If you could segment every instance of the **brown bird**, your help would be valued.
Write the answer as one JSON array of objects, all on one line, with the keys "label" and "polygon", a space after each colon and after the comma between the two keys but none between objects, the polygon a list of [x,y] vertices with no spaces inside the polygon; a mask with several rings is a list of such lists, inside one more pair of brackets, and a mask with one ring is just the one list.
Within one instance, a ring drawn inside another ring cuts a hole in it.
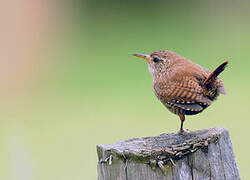
[{"label": "brown bird", "polygon": [[151,73],[153,82],[153,89],[155,94],[165,107],[173,113],[179,115],[181,122],[180,133],[184,132],[183,128],[183,124],[185,119],[185,115],[194,115],[200,113],[210,105],[216,99],[219,94],[226,94],[226,91],[223,82],[217,77],[225,68],[229,61],[224,62],[220,65],[212,72],[211,72],[205,68],[198,65],[189,60],[188,59],[168,50],[160,50],[153,53],[149,55],[141,54],[134,54],[134,56],[145,59],[148,63],[149,72]]}]

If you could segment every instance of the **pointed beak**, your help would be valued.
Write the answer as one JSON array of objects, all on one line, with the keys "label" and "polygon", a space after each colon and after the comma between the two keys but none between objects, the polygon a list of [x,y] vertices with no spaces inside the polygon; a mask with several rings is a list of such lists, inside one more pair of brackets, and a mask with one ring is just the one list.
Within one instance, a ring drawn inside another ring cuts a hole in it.
[{"label": "pointed beak", "polygon": [[149,55],[143,54],[132,54],[137,57],[142,58],[148,62],[151,63],[151,60]]}]

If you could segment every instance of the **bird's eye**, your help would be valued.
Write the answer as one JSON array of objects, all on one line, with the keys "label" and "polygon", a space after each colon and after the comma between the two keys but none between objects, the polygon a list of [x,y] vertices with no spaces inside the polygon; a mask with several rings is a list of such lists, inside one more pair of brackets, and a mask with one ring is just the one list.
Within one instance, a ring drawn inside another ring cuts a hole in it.
[{"label": "bird's eye", "polygon": [[160,59],[156,57],[152,59],[154,60],[153,61],[156,63],[160,61]]}]

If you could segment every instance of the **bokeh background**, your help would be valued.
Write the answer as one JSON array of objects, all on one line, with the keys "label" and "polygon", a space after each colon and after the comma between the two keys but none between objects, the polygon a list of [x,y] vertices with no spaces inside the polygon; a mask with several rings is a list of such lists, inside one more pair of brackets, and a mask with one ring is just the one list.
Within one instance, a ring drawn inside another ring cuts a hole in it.
[{"label": "bokeh background", "polygon": [[91,0],[87,1],[27,0],[1,1],[0,12],[1,31],[0,36],[0,118],[0,179],[9,180],[78,180],[97,179],[96,167],[97,163],[96,144],[107,144],[135,137],[152,136],[167,132],[176,132],[180,124],[178,117],[168,112],[153,94],[151,79],[145,62],[130,55],[134,53],[150,53],[155,50],[166,49],[176,52],[212,70],[224,60],[230,59],[230,64],[221,76],[229,93],[225,96],[220,96],[214,104],[200,115],[188,117],[184,127],[193,130],[222,126],[228,128],[242,179],[250,179],[249,168],[250,161],[249,152],[250,102],[249,85],[250,51],[250,7],[249,1],[216,0],[204,1],[124,1],[110,0],[103,1]]}]

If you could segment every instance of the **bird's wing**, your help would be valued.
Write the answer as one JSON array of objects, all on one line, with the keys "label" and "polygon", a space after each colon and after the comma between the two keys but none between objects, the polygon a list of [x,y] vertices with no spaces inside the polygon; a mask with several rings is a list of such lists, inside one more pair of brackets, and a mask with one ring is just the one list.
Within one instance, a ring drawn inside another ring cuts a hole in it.
[{"label": "bird's wing", "polygon": [[184,110],[198,112],[202,111],[204,109],[211,104],[211,100],[210,100],[203,95],[203,90],[199,83],[199,81],[194,78],[186,77],[186,80],[181,82],[174,82],[170,83],[166,89],[166,96],[168,99],[164,102],[167,102],[169,105],[178,107]]},{"label": "bird's wing", "polygon": [[203,89],[199,81],[196,77],[188,77],[188,76],[184,78],[185,80],[181,82],[171,82],[167,88],[168,98],[169,96],[170,100],[175,100],[180,102],[191,103],[189,102],[196,103],[210,103],[206,101],[206,99],[203,94]]},{"label": "bird's wing", "polygon": [[[169,104],[174,105],[183,109],[192,109],[196,111],[200,111],[210,105],[212,101],[205,96],[204,95],[202,86],[204,81],[205,81],[209,74],[201,67],[189,61],[182,61],[173,67],[172,67],[170,72],[164,80],[161,85],[156,85],[155,89],[156,93],[161,95],[157,97],[162,100],[161,101]],[[160,87],[159,91],[156,87]]]},{"label": "bird's wing", "polygon": [[[167,82],[163,83],[165,85],[161,85],[161,97],[158,97],[164,102],[166,102],[172,105],[174,105],[183,109],[192,109],[196,111],[199,111],[211,104],[211,100],[204,96],[203,91],[202,84],[206,79],[208,75],[208,73],[204,71],[204,70],[197,66],[198,67],[191,65],[193,66],[180,66],[175,69],[171,70],[171,75],[167,77]],[[155,87],[156,91],[158,90]]]}]

